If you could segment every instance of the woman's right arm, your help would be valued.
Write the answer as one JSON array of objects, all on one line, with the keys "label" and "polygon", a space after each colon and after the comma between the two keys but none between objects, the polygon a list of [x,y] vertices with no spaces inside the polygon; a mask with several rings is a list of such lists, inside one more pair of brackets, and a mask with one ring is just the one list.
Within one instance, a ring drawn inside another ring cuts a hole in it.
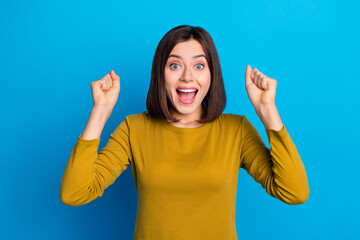
[{"label": "woman's right arm", "polygon": [[122,122],[110,136],[109,140],[105,147],[98,152],[98,148],[102,131],[106,122],[110,116],[113,108],[115,105],[120,88],[120,79],[113,71],[98,81],[91,83],[94,102],[94,106],[92,110],[88,121],[84,130],[80,135],[77,142],[73,148],[61,181],[60,196],[61,201],[66,205],[77,206],[83,205],[102,195],[105,189],[130,165],[132,158],[129,140],[129,127],[127,118]]},{"label": "woman's right arm", "polygon": [[104,126],[106,122],[110,116],[113,109],[117,101],[120,90],[120,78],[112,69],[109,74],[105,75],[104,77],[97,81],[91,82],[90,86],[92,91],[92,95],[94,106],[91,113],[88,121],[84,130],[82,134],[82,139],[88,140],[95,139],[99,139],[101,135]]}]

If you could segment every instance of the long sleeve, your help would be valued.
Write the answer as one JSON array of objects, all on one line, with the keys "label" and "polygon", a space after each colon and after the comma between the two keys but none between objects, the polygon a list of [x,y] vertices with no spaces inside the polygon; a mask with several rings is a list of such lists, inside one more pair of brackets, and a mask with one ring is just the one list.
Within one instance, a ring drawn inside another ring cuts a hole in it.
[{"label": "long sleeve", "polygon": [[118,176],[132,163],[132,156],[130,144],[128,118],[124,119],[110,136],[106,146],[97,153],[100,139],[96,139],[88,140],[82,139],[82,132],[77,141],[77,142],[73,148],[61,181],[60,194],[61,201],[66,205],[77,206],[83,205],[103,195],[104,190],[115,181]]},{"label": "long sleeve", "polygon": [[307,201],[309,194],[309,189],[307,177],[305,169],[297,150],[285,126],[279,131],[268,129],[266,131],[270,146],[270,150],[266,147],[254,126],[250,123],[248,119],[244,116],[242,124],[242,140],[240,166],[246,170],[254,179],[257,182],[261,184],[268,194],[290,205],[300,204]]},{"label": "long sleeve", "polygon": [[242,167],[273,196],[288,204],[298,204],[306,201],[309,193],[305,169],[294,145],[285,128],[279,131],[267,130],[271,150],[265,146],[257,131],[243,115],[231,114],[222,114],[213,121],[196,128],[185,128],[174,126],[164,119],[157,119],[144,112],[127,116],[110,137],[106,146],[97,153],[99,139],[87,140],[79,138],[72,151],[63,176],[61,188],[61,199],[65,204],[75,206],[83,205],[102,195],[105,189],[130,165],[133,173],[137,195],[137,210],[133,240],[152,239],[164,240],[177,239],[237,240],[235,217],[236,198],[239,168]]}]

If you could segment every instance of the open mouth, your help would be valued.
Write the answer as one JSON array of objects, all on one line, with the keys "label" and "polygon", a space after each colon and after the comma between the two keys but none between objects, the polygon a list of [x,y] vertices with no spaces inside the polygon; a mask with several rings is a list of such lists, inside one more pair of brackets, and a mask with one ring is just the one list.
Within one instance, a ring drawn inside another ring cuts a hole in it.
[{"label": "open mouth", "polygon": [[177,94],[179,99],[182,103],[188,104],[193,102],[194,101],[196,96],[198,92],[198,89],[176,89]]}]

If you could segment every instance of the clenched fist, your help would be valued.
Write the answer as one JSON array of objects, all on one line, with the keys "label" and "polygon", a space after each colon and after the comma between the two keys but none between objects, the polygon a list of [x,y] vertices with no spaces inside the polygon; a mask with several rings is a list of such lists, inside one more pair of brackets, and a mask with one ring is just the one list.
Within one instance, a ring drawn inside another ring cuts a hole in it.
[{"label": "clenched fist", "polygon": [[257,113],[261,107],[267,105],[275,105],[275,99],[277,82],[276,80],[265,75],[256,68],[252,69],[251,65],[247,65],[245,76],[245,84],[248,96],[251,102],[254,106]]},{"label": "clenched fist", "polygon": [[111,73],[106,75],[99,80],[91,82],[90,86],[92,91],[92,94],[94,105],[95,106],[109,107],[111,109],[114,107],[117,101],[120,90],[120,78],[119,76],[115,74],[114,69],[109,72]]}]

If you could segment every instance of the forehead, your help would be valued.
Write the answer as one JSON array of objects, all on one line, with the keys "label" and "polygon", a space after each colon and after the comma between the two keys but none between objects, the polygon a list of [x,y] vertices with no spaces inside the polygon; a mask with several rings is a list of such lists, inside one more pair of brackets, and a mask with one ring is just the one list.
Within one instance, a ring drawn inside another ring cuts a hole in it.
[{"label": "forehead", "polygon": [[171,52],[171,54],[184,55],[191,55],[205,54],[204,50],[200,42],[196,40],[192,39],[184,42],[180,42],[175,45]]}]

